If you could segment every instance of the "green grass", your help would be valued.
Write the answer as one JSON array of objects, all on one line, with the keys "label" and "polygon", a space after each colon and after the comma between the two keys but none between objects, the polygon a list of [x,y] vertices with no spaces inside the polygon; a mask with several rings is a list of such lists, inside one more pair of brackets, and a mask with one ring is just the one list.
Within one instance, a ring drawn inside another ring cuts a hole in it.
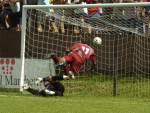
[{"label": "green grass", "polygon": [[150,93],[149,86],[150,84],[149,79],[145,78],[144,77],[142,81],[137,78],[128,77],[124,78],[117,79],[117,96],[115,97],[112,96],[113,89],[112,85],[113,86],[112,78],[113,77],[109,76],[102,77],[97,76],[87,77],[85,78],[87,79],[82,78],[69,81],[62,81],[66,88],[65,95],[64,97],[41,97],[32,95],[27,93],[23,93],[15,92],[17,90],[11,89],[10,89],[6,91],[2,89],[0,89],[0,113],[150,113]]},{"label": "green grass", "polygon": [[[81,78],[73,80],[75,81],[71,80],[70,82],[64,81],[63,82],[65,86],[66,90],[65,92],[68,94],[74,94],[74,93],[82,95],[103,96],[101,95],[108,96],[112,96],[113,94],[113,76],[108,75],[103,76],[96,75],[92,76],[88,76]],[[145,79],[143,76],[142,81],[140,78],[131,76],[127,77],[120,77],[120,76],[117,78],[116,91],[117,98],[118,96],[127,97],[136,97],[143,98],[141,97],[149,98],[150,96],[150,80],[145,77]]]},{"label": "green grass", "polygon": [[29,94],[24,94],[13,92],[0,92],[0,113],[149,113],[150,111],[150,99],[142,98],[129,98],[104,96],[92,96],[66,95],[63,97],[42,97],[36,96]]}]

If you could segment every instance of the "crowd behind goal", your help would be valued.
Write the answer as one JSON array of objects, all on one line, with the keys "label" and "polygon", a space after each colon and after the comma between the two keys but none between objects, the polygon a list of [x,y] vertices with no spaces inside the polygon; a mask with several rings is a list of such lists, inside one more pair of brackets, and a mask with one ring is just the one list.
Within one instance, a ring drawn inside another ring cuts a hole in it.
[{"label": "crowd behind goal", "polygon": [[[21,18],[22,20],[22,9],[23,5],[48,5],[52,4],[57,5],[71,4],[75,4],[77,3],[79,4],[83,2],[86,4],[97,4],[116,3],[124,3],[149,2],[149,0],[89,0],[91,1],[83,0],[85,1],[79,0],[39,0],[0,0],[0,29],[12,30],[17,31],[21,31],[22,27]],[[125,8],[121,10],[116,10],[116,8],[111,9],[107,8],[107,10],[103,10],[103,8],[92,9],[88,10],[88,14],[85,12],[82,13],[82,17],[91,18],[96,15],[96,17],[102,17],[106,15],[110,17],[110,18],[114,17],[118,17],[124,15],[123,17],[123,21],[127,21],[130,22],[130,26],[128,27],[134,28],[135,26],[136,18],[141,18],[143,21],[140,22],[144,23],[147,18],[149,20],[150,11],[150,7],[148,6],[146,7],[135,7]],[[44,30],[43,23],[42,21],[37,19],[37,21],[40,21],[38,25],[37,26],[38,32],[43,32]],[[76,18],[80,18],[79,15],[81,16],[81,14],[76,14]],[[89,19],[88,23],[91,23],[91,21],[96,21],[91,19]],[[78,32],[78,30],[75,26],[74,28],[75,30],[73,31]],[[148,22],[146,27],[148,28],[150,27]],[[91,33],[91,31],[89,28],[88,32]],[[123,23],[122,21],[121,25]],[[132,17],[131,15],[132,13]]]}]

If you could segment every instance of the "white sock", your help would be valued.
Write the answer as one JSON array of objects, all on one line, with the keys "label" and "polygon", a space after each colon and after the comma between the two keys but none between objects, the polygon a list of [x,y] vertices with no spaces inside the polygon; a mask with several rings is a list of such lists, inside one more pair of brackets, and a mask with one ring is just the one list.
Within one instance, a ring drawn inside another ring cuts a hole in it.
[{"label": "white sock", "polygon": [[55,92],[47,89],[45,89],[46,94],[53,95],[55,94]]},{"label": "white sock", "polygon": [[69,76],[65,75],[63,75],[63,79],[69,79]]}]

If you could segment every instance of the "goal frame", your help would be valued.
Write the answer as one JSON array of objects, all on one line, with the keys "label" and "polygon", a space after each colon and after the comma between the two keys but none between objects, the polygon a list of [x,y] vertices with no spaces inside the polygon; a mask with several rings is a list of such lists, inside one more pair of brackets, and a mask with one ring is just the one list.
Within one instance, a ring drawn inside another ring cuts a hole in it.
[{"label": "goal frame", "polygon": [[[25,68],[24,70],[25,66],[24,66],[25,64],[25,40],[26,36],[25,38],[26,28],[26,23],[27,9],[33,9],[40,8],[38,9],[51,8],[60,8],[58,9],[63,8],[86,8],[99,7],[103,8],[108,7],[126,7],[141,6],[147,6],[149,5],[150,7],[150,2],[144,2],[142,3],[118,3],[102,4],[86,4],[78,5],[80,4],[76,5],[23,5],[22,16],[22,25],[21,40],[21,66],[20,81],[20,89],[21,93],[23,91],[22,86],[24,83],[24,72]],[[114,94],[115,96],[115,93]]]}]

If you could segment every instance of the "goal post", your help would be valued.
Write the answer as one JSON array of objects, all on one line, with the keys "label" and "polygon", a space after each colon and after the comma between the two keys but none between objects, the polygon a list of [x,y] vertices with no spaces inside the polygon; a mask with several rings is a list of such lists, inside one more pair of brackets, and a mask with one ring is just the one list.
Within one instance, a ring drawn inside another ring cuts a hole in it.
[{"label": "goal post", "polygon": [[23,8],[22,15],[22,26],[21,39],[21,71],[20,84],[20,90],[22,93],[23,89],[22,87],[24,83],[24,75],[25,77],[24,70],[25,56],[25,45],[26,33],[25,35],[26,31],[25,33],[26,29],[26,23],[27,9]]},{"label": "goal post", "polygon": [[[86,71],[90,66],[90,62],[86,61],[85,65],[83,66],[78,75],[75,76],[75,80],[71,80],[63,81],[66,89],[66,94],[74,94],[105,95],[121,95],[138,96],[143,95],[149,97],[150,95],[150,87],[145,84],[150,84],[149,77],[150,71],[150,58],[149,49],[150,39],[149,32],[150,26],[149,16],[145,16],[141,15],[141,11],[142,11],[144,7],[150,7],[150,2],[144,2],[142,3],[122,3],[100,4],[91,4],[69,5],[23,5],[22,31],[21,52],[21,58],[22,62],[21,66],[21,70],[20,91],[23,91],[22,86],[28,80],[29,85],[39,87],[41,87],[41,84],[30,84],[30,80],[34,81],[37,76],[59,75],[63,73],[63,69],[59,68],[55,70],[53,67],[53,61],[49,60],[44,60],[43,56],[51,52],[53,52],[61,58],[64,54],[66,49],[73,44],[77,42],[86,42],[94,49],[97,56],[97,64],[94,70],[90,73],[86,73]],[[101,15],[96,17],[89,16],[88,9],[90,8],[99,8]],[[93,39],[96,37],[101,37],[103,43],[99,46],[95,46],[93,43]]]}]

